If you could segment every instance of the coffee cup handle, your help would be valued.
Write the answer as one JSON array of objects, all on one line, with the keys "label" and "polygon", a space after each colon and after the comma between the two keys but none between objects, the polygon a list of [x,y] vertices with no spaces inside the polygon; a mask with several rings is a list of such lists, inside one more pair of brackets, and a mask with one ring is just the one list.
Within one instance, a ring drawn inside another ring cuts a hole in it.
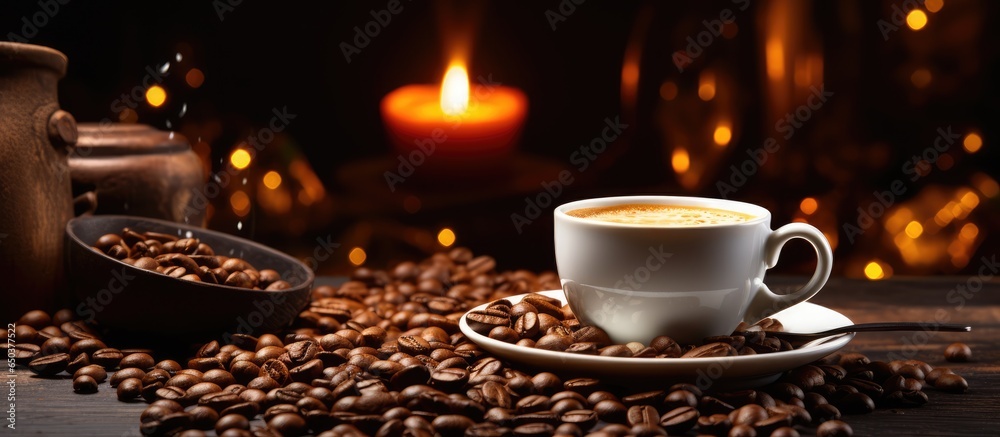
[{"label": "coffee cup handle", "polygon": [[826,237],[816,228],[810,225],[802,223],[791,223],[771,232],[767,237],[764,248],[764,261],[766,269],[773,268],[777,263],[783,245],[791,239],[800,238],[809,242],[816,251],[817,259],[816,269],[808,283],[793,293],[779,295],[772,292],[763,282],[763,277],[755,279],[756,292],[749,305],[743,320],[748,323],[753,323],[791,306],[807,300],[816,294],[826,283],[831,273],[833,260],[832,250]]}]

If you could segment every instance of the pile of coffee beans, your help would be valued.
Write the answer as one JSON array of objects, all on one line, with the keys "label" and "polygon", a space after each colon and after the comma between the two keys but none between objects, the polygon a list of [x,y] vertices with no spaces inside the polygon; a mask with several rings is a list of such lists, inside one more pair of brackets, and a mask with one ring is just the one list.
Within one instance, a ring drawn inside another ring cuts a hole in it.
[{"label": "pile of coffee beans", "polygon": [[470,312],[466,317],[467,322],[474,331],[490,338],[520,346],[570,353],[618,357],[659,358],[701,358],[759,354],[790,350],[794,347],[786,340],[767,336],[768,332],[782,331],[782,326],[779,320],[766,318],[752,325],[741,323],[731,335],[704,338],[701,344],[681,345],[668,336],[659,336],[650,341],[649,346],[637,341],[624,344],[613,344],[607,333],[596,326],[582,325],[567,305],[563,305],[561,301],[533,292],[514,305],[505,298],[490,303],[486,309]]},{"label": "pile of coffee beans", "polygon": [[287,289],[292,286],[282,279],[279,273],[272,269],[259,270],[245,260],[215,254],[213,248],[196,238],[184,238],[157,232],[139,232],[125,227],[120,234],[107,234],[100,237],[92,248],[106,255],[141,269],[158,272],[168,276],[188,281],[203,282],[257,290],[277,291]]},{"label": "pile of coffee beans", "polygon": [[916,407],[928,402],[925,386],[952,392],[965,392],[968,382],[950,370],[914,360],[882,362],[854,353],[836,355],[785,373],[779,381],[757,389],[722,391],[689,383],[629,388],[595,378],[558,376],[559,369],[535,372],[489,355],[459,331],[457,321],[467,309],[510,296],[559,287],[555,273],[534,274],[526,271],[496,273],[493,258],[473,256],[467,249],[455,249],[420,262],[405,262],[388,271],[357,268],[350,281],[338,287],[315,287],[311,303],[287,332],[233,336],[227,344],[211,341],[191,350],[190,356],[175,361],[150,350],[109,348],[67,309],[50,316],[42,311],[27,312],[17,324],[17,344],[10,344],[19,363],[44,376],[73,374],[73,389],[81,394],[113,388],[119,400],[148,402],[137,423],[143,435],[202,436],[212,431],[221,436],[292,436],[310,434],[325,436],[542,436],[707,434],[725,436],[795,436],[805,432],[825,436],[850,436],[853,432],[842,415],[869,413],[877,407],[894,408]]}]

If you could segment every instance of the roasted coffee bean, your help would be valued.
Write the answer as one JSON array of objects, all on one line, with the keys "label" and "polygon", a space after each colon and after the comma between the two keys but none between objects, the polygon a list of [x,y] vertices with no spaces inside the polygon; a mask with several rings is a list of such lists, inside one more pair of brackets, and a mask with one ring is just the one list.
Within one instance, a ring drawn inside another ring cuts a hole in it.
[{"label": "roasted coffee bean", "polygon": [[826,404],[829,402],[825,397],[818,393],[814,392],[809,392],[804,395],[803,403],[806,409],[811,409],[819,405]]},{"label": "roasted coffee bean", "polygon": [[[563,383],[563,387],[564,389],[576,392],[584,396],[588,396],[592,393],[600,388],[601,384],[600,380],[593,378],[581,377],[583,378],[576,378],[568,380]],[[555,381],[559,381],[557,376],[551,374],[545,378],[555,377]]]},{"label": "roasted coffee bean", "polygon": [[845,368],[841,366],[837,365],[822,365],[818,366],[824,373],[826,382],[830,383],[832,382],[834,383],[841,380],[847,376],[847,372]]},{"label": "roasted coffee bean", "polygon": [[[615,394],[608,391],[599,390],[601,391],[596,391],[587,396],[587,405],[593,406],[598,404],[598,402],[607,400],[618,401],[618,396],[615,396]],[[575,393],[574,391],[569,393]]]},{"label": "roasted coffee bean", "polygon": [[659,406],[666,394],[663,390],[656,390],[654,391],[650,391],[638,393],[622,397],[621,400],[626,406],[647,405]]},{"label": "roasted coffee bean", "polygon": [[670,434],[682,434],[693,428],[696,424],[700,415],[696,408],[688,406],[686,407],[680,407],[669,411],[661,416],[659,424]]},{"label": "roasted coffee bean", "polygon": [[138,368],[144,370],[148,370],[154,367],[156,363],[151,355],[144,353],[135,353],[124,356],[117,365],[122,369],[129,368]]},{"label": "roasted coffee bean", "polygon": [[51,376],[59,373],[65,370],[69,364],[70,358],[69,354],[63,353],[60,353],[33,359],[28,364],[29,369],[36,374],[43,376]]},{"label": "roasted coffee bean", "polygon": [[722,435],[728,433],[728,432],[732,425],[727,415],[723,414],[714,414],[706,416],[700,416],[697,421],[698,431],[703,434]]},{"label": "roasted coffee bean", "polygon": [[626,421],[630,426],[643,425],[656,425],[659,421],[659,413],[653,406],[647,405],[636,405],[629,408],[626,413]]},{"label": "roasted coffee bean", "polygon": [[113,348],[103,348],[105,349],[100,349],[90,354],[92,363],[103,367],[109,370],[116,368],[124,356],[120,350]]},{"label": "roasted coffee bean", "polygon": [[164,360],[157,363],[154,367],[154,369],[160,369],[172,374],[183,369],[180,364],[173,360]]},{"label": "roasted coffee bean", "polygon": [[84,375],[89,376],[95,380],[98,383],[104,382],[107,378],[107,374],[106,370],[102,367],[97,365],[89,365],[79,369],[75,371],[73,375],[74,379]]},{"label": "roasted coffee bean", "polygon": [[498,326],[510,326],[510,316],[496,310],[484,310],[482,311],[474,311],[469,313],[465,316],[468,324],[473,330],[482,335],[488,335],[491,330]]},{"label": "roasted coffee bean", "polygon": [[268,427],[276,431],[283,436],[299,436],[304,434],[308,429],[305,419],[298,414],[290,413],[283,413],[275,416],[268,421]]},{"label": "roasted coffee bean", "polygon": [[864,414],[872,412],[875,408],[874,401],[868,395],[858,392],[860,393],[849,393],[839,398],[835,403],[839,410],[847,414]]},{"label": "roasted coffee bean", "polygon": [[935,381],[933,385],[934,387],[943,391],[958,393],[965,393],[968,389],[968,382],[962,377],[954,373],[950,374],[944,374],[939,376]]},{"label": "roasted coffee bean", "polygon": [[564,423],[576,425],[581,430],[588,430],[597,424],[599,418],[597,413],[591,410],[581,409],[568,411],[560,415],[560,420]]},{"label": "roasted coffee bean", "polygon": [[701,358],[722,357],[733,356],[737,355],[737,351],[730,344],[717,342],[699,346],[683,354],[680,358]]},{"label": "roasted coffee bean", "polygon": [[842,416],[840,410],[835,406],[831,404],[820,404],[810,410],[814,423],[822,423],[831,420],[839,420]]},{"label": "roasted coffee bean", "polygon": [[799,387],[804,391],[808,391],[815,387],[825,383],[825,373],[821,368],[811,365],[806,365],[792,371],[782,379],[785,381]]},{"label": "roasted coffee bean", "polygon": [[184,401],[185,390],[179,387],[164,387],[156,390],[155,395],[157,399],[162,399],[171,400],[175,401],[180,402]]},{"label": "roasted coffee bean", "polygon": [[69,338],[65,337],[55,337],[45,340],[40,347],[40,351],[42,355],[50,355],[69,352],[71,345]]},{"label": "roasted coffee bean", "polygon": [[515,412],[520,414],[536,412],[549,409],[550,405],[550,400],[547,396],[541,395],[530,395],[522,398],[515,403]]},{"label": "roasted coffee bean", "polygon": [[775,414],[766,419],[755,423],[753,426],[759,435],[769,435],[777,429],[783,427],[792,426],[792,421],[791,416],[784,414]]},{"label": "roasted coffee bean", "polygon": [[619,401],[613,400],[603,400],[593,406],[593,410],[599,417],[601,421],[613,423],[624,423],[627,419],[627,407]]},{"label": "roasted coffee bean", "polygon": [[73,390],[78,393],[96,393],[98,390],[98,382],[92,377],[88,375],[81,375],[74,378],[73,383]]},{"label": "roasted coffee bean", "polygon": [[[40,330],[52,324],[52,318],[47,312],[39,310],[32,310],[34,311],[29,311],[24,314],[17,320],[16,325],[24,325],[29,326],[37,330]],[[105,242],[108,246],[116,243],[112,239]]]},{"label": "roasted coffee bean", "polygon": [[958,342],[950,344],[945,350],[944,357],[948,362],[966,362],[971,360],[972,354],[971,348],[963,343]]},{"label": "roasted coffee bean", "polygon": [[954,373],[951,369],[943,367],[937,367],[932,370],[925,375],[924,381],[929,384],[933,385],[939,377],[945,374],[950,374]]},{"label": "roasted coffee bean", "polygon": [[267,375],[279,385],[287,385],[291,380],[290,374],[286,365],[280,361],[275,359],[272,359],[265,362],[261,367],[261,371],[262,375]]},{"label": "roasted coffee bean", "polygon": [[840,356],[838,364],[848,371],[860,369],[864,369],[864,366],[871,362],[867,356],[859,353],[847,353]]},{"label": "roasted coffee bean", "polygon": [[510,409],[513,405],[511,395],[503,385],[494,381],[488,381],[481,387],[481,392],[484,400],[489,406]]},{"label": "roasted coffee bean", "polygon": [[[421,355],[426,355],[430,353],[432,349],[429,343],[419,336],[403,336],[397,339],[397,344],[399,348],[400,352],[406,353],[414,356]],[[487,331],[484,335],[488,335]]]},{"label": "roasted coffee bean", "polygon": [[200,382],[185,390],[184,399],[184,403],[191,404],[196,403],[199,399],[205,395],[213,393],[221,392],[223,389],[216,384],[209,382]]},{"label": "roasted coffee bean", "polygon": [[817,437],[848,437],[853,436],[853,430],[847,423],[837,420],[832,420],[823,423],[817,428],[816,433]]},{"label": "roasted coffee bean", "polygon": [[545,423],[530,423],[528,424],[518,426],[513,429],[513,435],[519,437],[537,437],[554,435],[554,428],[551,424]]},{"label": "roasted coffee bean", "polygon": [[625,357],[631,357],[633,354],[632,350],[625,345],[617,344],[613,345],[610,345],[600,349],[599,354],[602,356]]},{"label": "roasted coffee bean", "polygon": [[490,338],[498,340],[507,343],[516,343],[521,338],[517,332],[513,329],[509,327],[503,326],[497,326],[490,331],[488,335]]},{"label": "roasted coffee bean", "polygon": [[760,396],[763,392],[748,389],[746,390],[719,392],[714,394],[714,397],[733,406],[736,408],[749,404],[757,403]]},{"label": "roasted coffee bean", "polygon": [[767,410],[759,405],[755,404],[747,404],[729,413],[728,418],[733,425],[752,425],[769,417]]},{"label": "roasted coffee bean", "polygon": [[179,373],[167,380],[164,385],[168,387],[178,387],[186,390],[191,387],[200,382],[201,382],[201,378],[189,374],[183,373]]},{"label": "roasted coffee bean", "polygon": [[896,373],[900,375],[908,378],[912,378],[920,380],[924,379],[925,375],[923,371],[920,367],[908,364],[904,364],[897,369]]},{"label": "roasted coffee bean", "polygon": [[757,437],[757,434],[754,428],[750,425],[735,425],[729,430],[728,437]]},{"label": "roasted coffee bean", "polygon": [[595,355],[599,353],[599,351],[596,343],[586,342],[579,343],[579,342],[570,345],[565,351],[565,352],[578,354]]},{"label": "roasted coffee bean", "polygon": [[215,430],[217,434],[221,434],[230,429],[237,429],[248,430],[250,426],[249,420],[244,416],[236,414],[229,414],[231,415],[221,416],[215,424]]},{"label": "roasted coffee bean", "polygon": [[699,402],[699,398],[693,393],[687,390],[673,390],[666,396],[662,402],[663,407],[668,410],[676,409],[687,406],[692,407],[696,407]]},{"label": "roasted coffee bean", "polygon": [[433,387],[443,391],[452,392],[457,391],[463,387],[469,379],[469,373],[466,369],[456,368],[446,368],[433,371],[430,377],[430,385]]},{"label": "roasted coffee bean", "polygon": [[803,407],[793,404],[785,404],[767,408],[768,413],[771,415],[775,415],[784,414],[790,416],[793,425],[802,425],[804,426],[810,424],[812,420],[811,414]]},{"label": "roasted coffee bean", "polygon": [[573,338],[571,335],[547,334],[538,339],[535,345],[536,348],[541,349],[555,351],[566,351],[573,343]]},{"label": "roasted coffee bean", "polygon": [[142,391],[142,383],[140,379],[132,377],[134,378],[128,378],[121,381],[117,384],[117,397],[119,401],[130,401],[139,397]]},{"label": "roasted coffee bean", "polygon": [[212,393],[202,396],[198,401],[198,405],[209,407],[217,411],[221,411],[231,406],[243,402],[239,395],[229,392],[221,391],[219,392]]},{"label": "roasted coffee bean", "polygon": [[583,402],[577,399],[563,398],[565,399],[554,400],[550,399],[550,403],[551,405],[550,410],[559,416],[569,411],[579,410],[585,408],[585,401]]},{"label": "roasted coffee bean", "polygon": [[203,406],[197,406],[188,411],[190,419],[190,426],[195,429],[200,430],[208,430],[213,429],[216,423],[219,418],[219,414],[213,409]]},{"label": "roasted coffee bean", "polygon": [[[540,333],[538,314],[532,311],[528,311],[518,317],[514,323],[513,329],[519,337],[526,338],[535,338]],[[579,341],[588,341],[586,340],[578,340]],[[530,305],[525,303],[524,303],[524,305]]]},{"label": "roasted coffee bean", "polygon": [[862,393],[866,394],[871,398],[876,399],[882,396],[884,391],[882,386],[874,382],[862,379],[854,378],[846,378],[843,382],[856,388]]},{"label": "roasted coffee bean", "polygon": [[776,383],[768,386],[766,389],[767,393],[768,393],[775,398],[786,402],[792,398],[803,399],[804,395],[802,388],[796,385],[788,383]]},{"label": "roasted coffee bean", "polygon": [[881,401],[888,406],[899,407],[915,407],[923,405],[928,402],[928,396],[923,392],[918,390],[914,391],[905,391],[897,390],[886,394]]}]

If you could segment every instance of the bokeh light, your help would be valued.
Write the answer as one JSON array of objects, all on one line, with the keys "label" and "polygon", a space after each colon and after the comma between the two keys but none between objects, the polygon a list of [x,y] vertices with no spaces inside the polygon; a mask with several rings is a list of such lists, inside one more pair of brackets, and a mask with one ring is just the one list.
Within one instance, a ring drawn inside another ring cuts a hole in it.
[{"label": "bokeh light", "polygon": [[719,124],[716,128],[714,132],[713,137],[715,143],[720,146],[725,146],[730,142],[732,137],[732,133],[731,128],[727,125],[723,124]]},{"label": "bokeh light", "polygon": [[230,204],[234,213],[240,216],[245,216],[250,211],[250,199],[246,192],[242,191],[234,191],[230,197]]},{"label": "bokeh light", "polygon": [[455,233],[449,228],[444,228],[437,234],[437,239],[440,244],[445,247],[449,247],[455,243],[456,237]]},{"label": "bokeh light", "polygon": [[871,280],[877,280],[885,278],[885,273],[881,265],[877,261],[873,260],[865,265],[864,270],[865,277]]},{"label": "bokeh light", "polygon": [[811,197],[805,197],[800,203],[800,209],[804,214],[809,215],[815,213],[818,208],[818,203],[816,199]]},{"label": "bokeh light", "polygon": [[922,29],[926,26],[928,19],[927,15],[921,9],[915,9],[906,15],[906,22],[908,26],[913,30],[917,31]]},{"label": "bokeh light", "polygon": [[915,239],[921,236],[923,232],[923,226],[919,222],[915,221],[910,221],[906,226],[904,231],[908,237]]},{"label": "bokeh light", "polygon": [[978,152],[981,148],[983,143],[982,138],[976,133],[970,133],[965,136],[963,142],[963,148],[969,153],[974,153]]},{"label": "bokeh light", "polygon": [[185,81],[190,87],[195,88],[199,88],[204,82],[205,78],[204,74],[201,70],[196,68],[193,68],[187,72],[185,76]]},{"label": "bokeh light", "polygon": [[272,190],[278,188],[281,184],[282,180],[281,175],[277,172],[272,170],[266,173],[263,178],[263,182],[266,187]]},{"label": "bokeh light", "polygon": [[156,84],[146,90],[145,97],[147,101],[150,105],[154,107],[158,107],[162,106],[165,102],[167,98],[166,90]]},{"label": "bokeh light", "polygon": [[360,265],[364,263],[367,257],[366,253],[363,248],[358,247],[354,247],[349,253],[348,258],[350,262],[354,265]]},{"label": "bokeh light", "polygon": [[673,152],[671,162],[673,168],[676,173],[681,174],[686,172],[690,167],[690,158],[688,153],[686,149],[682,147],[676,147]]},{"label": "bokeh light", "polygon": [[242,170],[249,166],[251,159],[251,155],[245,150],[241,148],[236,150],[231,154],[230,159],[231,164],[237,169]]}]

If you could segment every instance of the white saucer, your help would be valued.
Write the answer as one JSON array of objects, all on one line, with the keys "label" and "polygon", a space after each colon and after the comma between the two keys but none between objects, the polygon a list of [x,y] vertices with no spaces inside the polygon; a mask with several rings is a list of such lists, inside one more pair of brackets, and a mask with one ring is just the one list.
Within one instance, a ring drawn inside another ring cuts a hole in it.
[{"label": "white saucer", "polygon": [[[561,375],[588,376],[643,383],[635,378],[662,380],[686,380],[706,389],[715,383],[736,388],[766,384],[777,379],[782,372],[820,359],[842,348],[854,338],[853,333],[807,344],[795,350],[745,356],[710,358],[636,358],[610,357],[559,352],[518,346],[484,336],[471,329],[466,320],[467,313],[459,321],[460,329],[471,340],[497,357]],[[816,332],[852,324],[851,320],[838,312],[806,301],[771,316],[780,321],[786,330],[792,332]],[[539,293],[565,303],[566,299],[562,290],[552,290]],[[513,303],[519,302],[526,294],[506,298]],[[474,311],[486,308],[488,303],[472,309]]]}]

